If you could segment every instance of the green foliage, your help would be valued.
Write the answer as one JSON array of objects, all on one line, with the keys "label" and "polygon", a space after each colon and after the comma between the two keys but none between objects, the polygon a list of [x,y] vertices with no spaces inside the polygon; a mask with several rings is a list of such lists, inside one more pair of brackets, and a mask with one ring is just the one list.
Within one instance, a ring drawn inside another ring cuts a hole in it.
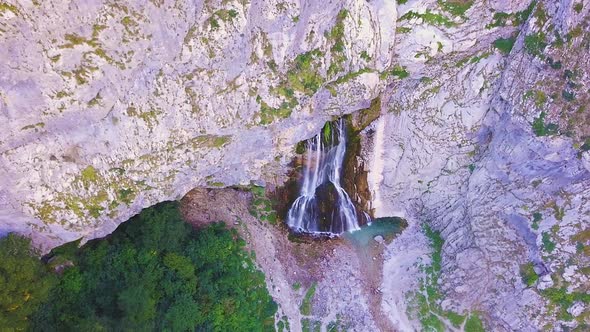
[{"label": "green foliage", "polygon": [[302,315],[311,315],[313,298],[315,294],[317,284],[314,282],[306,292],[306,293],[303,299],[300,307],[300,311]]},{"label": "green foliage", "polygon": [[533,218],[532,225],[531,227],[536,230],[539,228],[538,224],[542,219],[542,214],[540,212],[536,212],[534,213],[533,214]]},{"label": "green foliage", "polygon": [[443,311],[440,305],[440,301],[443,297],[439,288],[438,281],[441,272],[442,254],[442,248],[444,241],[438,232],[431,229],[428,225],[424,225],[423,229],[425,234],[429,239],[433,251],[431,255],[431,265],[423,267],[426,275],[424,279],[420,281],[420,291],[412,294],[409,300],[408,313],[412,318],[417,318],[420,322],[424,331],[433,331],[442,332],[446,331],[445,325],[440,318],[445,318],[454,326],[459,327],[465,320],[466,316],[460,314],[452,311]]},{"label": "green foliage", "polygon": [[523,283],[529,287],[535,284],[538,279],[538,276],[534,270],[534,266],[532,262],[530,262],[520,266],[520,273]]},{"label": "green foliage", "polygon": [[81,171],[81,179],[85,186],[87,186],[91,184],[91,183],[95,183],[98,182],[99,178],[98,173],[94,167],[93,166],[89,166],[87,167]]},{"label": "green foliage", "polygon": [[332,131],[331,122],[327,122],[324,126],[322,130],[323,140],[326,142],[331,142],[332,140]]},{"label": "green foliage", "polygon": [[346,60],[346,56],[344,52],[344,46],[345,48],[344,39],[344,21],[349,14],[348,10],[344,9],[341,9],[338,14],[336,18],[336,22],[334,26],[327,35],[328,40],[330,41],[332,45],[330,50],[331,52],[331,63],[329,67],[327,72],[328,76],[332,76],[343,70],[343,64]]},{"label": "green foliage", "polygon": [[380,79],[385,79],[389,77],[390,76],[394,76],[400,79],[408,78],[409,74],[406,70],[405,67],[399,65],[395,65],[394,68],[388,71],[385,71],[380,74]]},{"label": "green foliage", "polygon": [[546,252],[551,253],[553,252],[556,246],[556,244],[552,241],[549,233],[545,232],[543,232],[542,235],[542,240],[543,248]]},{"label": "green foliage", "polygon": [[51,287],[55,284],[55,279],[37,257],[37,253],[31,248],[31,241],[24,237],[12,233],[0,239],[0,327],[4,330],[28,330],[30,318],[39,306],[47,298]]},{"label": "green foliage", "polygon": [[580,13],[582,11],[583,7],[583,3],[579,2],[581,3],[576,3],[573,8],[576,13]]},{"label": "green foliage", "polygon": [[546,115],[545,112],[541,112],[540,116],[535,118],[533,121],[532,128],[536,136],[548,136],[557,134],[558,130],[558,126],[557,125],[552,123],[546,124],[545,124],[544,120]]},{"label": "green foliage", "polygon": [[442,246],[444,243],[444,241],[440,235],[440,233],[432,230],[427,224],[424,228],[425,235],[430,239],[431,245],[433,249],[432,258],[432,267],[434,272],[440,272],[442,260]]},{"label": "green foliage", "polygon": [[334,84],[339,84],[344,83],[353,79],[365,73],[366,73],[372,72],[372,70],[368,68],[363,68],[357,71],[351,72],[350,72],[340,77],[336,80],[335,79]]},{"label": "green foliage", "polygon": [[512,37],[508,38],[500,38],[495,40],[493,45],[504,54],[509,54],[513,47],[516,40]]},{"label": "green foliage", "polygon": [[502,26],[506,26],[507,20],[511,18],[511,14],[503,12],[495,12],[493,16],[493,21],[485,27],[489,29],[492,28]]},{"label": "green foliage", "polygon": [[448,28],[452,27],[456,25],[452,20],[445,16],[440,14],[434,13],[429,10],[428,9],[425,13],[421,13],[410,11],[400,17],[397,21],[411,20],[415,18],[420,18],[427,24],[438,26],[444,26]]},{"label": "green foliage", "polygon": [[288,82],[293,90],[301,91],[309,95],[313,94],[317,91],[323,82],[323,78],[321,76],[314,68],[318,66],[317,63],[323,55],[322,52],[316,49],[299,55],[294,59],[294,70],[288,73]]},{"label": "green foliage", "polygon": [[367,61],[367,62],[371,60],[371,58],[367,52],[368,51],[363,51],[360,53],[360,57],[366,61]]},{"label": "green foliage", "polygon": [[565,320],[571,320],[572,317],[567,311],[574,303],[578,301],[582,302],[586,304],[590,304],[590,294],[587,293],[575,292],[568,293],[566,286],[559,288],[549,288],[541,291],[541,295],[548,299],[551,303],[559,307],[559,313],[558,318]]},{"label": "green foliage", "polygon": [[346,327],[344,323],[341,321],[340,316],[338,313],[336,320],[337,321],[332,321],[327,324],[326,328],[326,332],[344,332],[346,331]]},{"label": "green foliage", "polygon": [[490,29],[495,27],[506,26],[508,20],[511,20],[513,26],[518,26],[525,22],[531,14],[536,4],[536,0],[533,0],[525,10],[519,12],[513,13],[498,12],[494,13],[492,22],[486,25],[486,28]]},{"label": "green foliage", "polygon": [[277,223],[277,214],[273,207],[272,201],[266,197],[265,188],[257,186],[252,186],[251,191],[253,195],[253,200],[249,210],[250,214],[261,221],[266,221],[273,225]]},{"label": "green foliage", "polygon": [[401,5],[406,4],[408,0],[398,0],[397,3],[399,5]]},{"label": "green foliage", "polygon": [[531,55],[536,56],[543,57],[543,52],[547,44],[544,39],[543,34],[539,33],[534,33],[525,37],[524,44],[526,52]]},{"label": "green foliage", "polygon": [[446,314],[448,319],[451,323],[453,326],[457,327],[457,328],[461,326],[461,325],[465,320],[466,316],[458,314],[454,312],[450,311],[449,310]]},{"label": "green foliage", "polygon": [[320,332],[321,330],[321,321],[312,320],[308,318],[302,318],[301,320],[302,332]]},{"label": "green foliage", "polygon": [[515,20],[514,25],[517,26],[525,22],[530,16],[537,3],[537,0],[532,0],[528,7],[522,11],[515,13]]},{"label": "green foliage", "polygon": [[52,292],[49,301],[38,311],[33,320],[34,330],[103,330],[236,331],[241,330],[262,331],[272,327],[277,306],[268,293],[262,273],[256,269],[250,256],[243,249],[245,242],[237,237],[237,233],[226,229],[221,223],[196,231],[182,220],[176,203],[163,203],[143,211],[137,216],[122,225],[106,239],[93,241],[77,251],[74,267],[66,269],[58,285]]},{"label": "green foliage", "polygon": [[464,331],[467,332],[485,332],[485,330],[483,326],[483,324],[480,318],[477,314],[473,314],[466,320]]},{"label": "green foliage", "polygon": [[530,98],[533,98],[535,105],[535,106],[539,108],[543,106],[547,100],[547,96],[546,95],[543,91],[539,90],[529,90],[525,93],[524,98],[526,100]]},{"label": "green foliage", "polygon": [[286,79],[282,81],[281,85],[273,89],[272,92],[283,100],[279,107],[271,107],[258,96],[257,101],[260,105],[260,124],[266,125],[272,123],[278,118],[286,118],[290,116],[292,111],[298,104],[297,98],[295,96],[295,92],[301,92],[307,95],[311,95],[317,91],[324,82],[323,77],[318,73],[317,69],[320,65],[320,60],[323,55],[321,51],[316,49],[305,53],[300,54],[294,59],[291,70],[287,74]]},{"label": "green foliage", "polygon": [[467,10],[472,7],[474,0],[438,0],[438,4],[440,5],[442,9],[450,13],[455,16],[465,17],[464,15]]}]

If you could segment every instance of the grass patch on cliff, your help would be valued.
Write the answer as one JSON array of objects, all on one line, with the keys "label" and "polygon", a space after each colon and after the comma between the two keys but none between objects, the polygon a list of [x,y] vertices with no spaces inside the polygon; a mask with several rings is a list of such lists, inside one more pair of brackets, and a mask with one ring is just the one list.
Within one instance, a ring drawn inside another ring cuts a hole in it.
[{"label": "grass patch on cliff", "polygon": [[428,10],[423,13],[413,12],[415,11],[410,11],[400,17],[397,21],[411,20],[415,18],[422,19],[424,23],[431,25],[438,26],[443,26],[448,28],[456,26],[457,24],[447,17],[441,14],[430,12],[432,11]]},{"label": "grass patch on cliff", "polygon": [[403,79],[408,77],[409,73],[406,69],[406,68],[400,65],[396,65],[390,70],[385,71],[380,74],[380,79],[386,79],[391,76],[397,77],[399,79]]},{"label": "grass patch on cliff", "polygon": [[307,290],[300,306],[300,311],[302,315],[306,315],[307,316],[311,315],[312,309],[312,304],[313,298],[315,294],[317,284],[313,283]]},{"label": "grass patch on cliff", "polygon": [[523,283],[529,287],[533,285],[537,282],[538,278],[538,276],[534,270],[534,266],[532,262],[530,262],[520,266],[520,273]]},{"label": "grass patch on cliff", "polygon": [[558,133],[558,125],[553,123],[545,123],[546,114],[544,111],[540,113],[539,117],[534,118],[532,125],[532,130],[536,136],[549,136],[554,135]]},{"label": "grass patch on cliff", "polygon": [[524,43],[525,51],[531,55],[536,56],[542,58],[544,57],[543,52],[547,45],[545,41],[544,35],[541,33],[534,33],[525,37]]},{"label": "grass patch on cliff", "polygon": [[293,60],[290,70],[287,72],[286,77],[281,81],[280,85],[271,89],[272,94],[281,100],[278,107],[271,106],[259,96],[255,99],[260,105],[260,111],[259,113],[260,119],[259,123],[263,125],[270,124],[278,119],[287,118],[291,115],[292,110],[299,104],[297,98],[296,94],[302,94],[307,96],[311,96],[319,90],[325,80],[320,74],[318,70],[321,66],[321,62],[324,55],[318,48],[314,50],[300,54]]},{"label": "grass patch on cliff", "polygon": [[[423,228],[424,233],[428,238],[432,247],[431,262],[429,265],[422,266],[424,273],[424,277],[420,282],[418,291],[407,293],[408,301],[408,317],[419,320],[424,331],[430,331],[443,332],[447,330],[447,323],[457,328],[459,328],[465,321],[466,331],[481,331],[476,328],[482,325],[481,320],[477,314],[473,312],[465,314],[461,314],[456,312],[442,310],[441,303],[445,296],[440,292],[439,281],[442,265],[442,249],[444,242],[439,232],[435,231],[426,225]],[[467,329],[468,325],[474,329]]]},{"label": "grass patch on cliff", "polygon": [[566,321],[570,321],[575,318],[567,311],[575,302],[582,302],[587,306],[590,302],[590,294],[586,293],[578,292],[568,292],[566,285],[561,287],[554,287],[542,290],[540,292],[542,296],[549,300],[549,301],[557,310],[557,318]]},{"label": "grass patch on cliff", "polygon": [[499,12],[495,12],[492,18],[492,22],[486,25],[487,29],[506,26],[509,21],[512,23],[512,26],[519,26],[526,21],[531,14],[538,1],[534,0],[529,3],[529,5],[524,10],[517,12],[513,13]]},{"label": "grass patch on cliff", "polygon": [[271,200],[267,198],[265,192],[265,188],[260,186],[251,186],[250,190],[253,196],[253,200],[251,205],[249,211],[251,215],[259,220],[264,222],[268,222],[273,225],[277,223],[278,219],[278,214],[273,208],[273,204]]},{"label": "grass patch on cliff", "polygon": [[344,37],[344,21],[350,13],[345,9],[341,9],[338,14],[336,18],[336,23],[326,36],[329,41],[332,45],[330,49],[331,53],[331,63],[328,69],[327,73],[329,77],[335,75],[343,70],[343,63],[346,61]]},{"label": "grass patch on cliff", "polygon": [[465,12],[471,8],[474,2],[473,0],[438,0],[438,3],[441,8],[455,16],[460,16],[465,18]]},{"label": "grass patch on cliff", "polygon": [[512,37],[509,38],[500,38],[495,40],[493,44],[495,48],[496,48],[501,52],[504,54],[509,54],[513,47],[516,40]]},{"label": "grass patch on cliff", "polygon": [[[45,266],[31,249],[29,241],[13,235],[0,239],[0,271],[2,275],[0,293],[0,325],[18,330],[52,331],[147,330],[250,331],[266,331],[274,329],[274,315],[278,307],[267,292],[263,273],[257,270],[250,254],[244,250],[245,243],[234,230],[228,230],[221,222],[196,231],[181,219],[177,203],[168,202],[146,209],[121,226],[105,239],[91,241],[80,249],[76,242],[54,249],[47,259],[50,263]],[[61,274],[49,273],[48,269],[57,267],[59,262]]]}]

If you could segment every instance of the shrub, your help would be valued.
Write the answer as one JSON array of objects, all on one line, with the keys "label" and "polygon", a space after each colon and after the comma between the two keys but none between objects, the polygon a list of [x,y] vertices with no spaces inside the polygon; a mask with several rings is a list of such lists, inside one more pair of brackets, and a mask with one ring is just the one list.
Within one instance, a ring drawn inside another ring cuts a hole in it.
[{"label": "shrub", "polygon": [[556,246],[556,245],[551,239],[549,233],[543,232],[542,235],[542,241],[543,247],[546,252],[551,253],[553,252]]},{"label": "shrub", "polygon": [[500,38],[495,40],[494,43],[494,47],[495,47],[503,53],[505,54],[509,54],[512,49],[514,45],[515,39],[511,37],[509,38]]},{"label": "shrub", "polygon": [[525,50],[530,54],[534,56],[537,56],[542,57],[542,53],[547,45],[544,40],[544,36],[543,35],[538,33],[534,33],[529,35],[525,37],[524,46],[525,44]]},{"label": "shrub", "polygon": [[520,273],[523,283],[529,287],[535,284],[538,279],[538,276],[534,270],[534,266],[533,263],[529,262],[520,266]]},{"label": "shrub", "polygon": [[545,112],[541,112],[540,116],[534,119],[533,122],[532,126],[533,130],[536,136],[547,136],[554,135],[556,134],[558,130],[558,126],[557,125],[552,123],[546,124],[545,125],[544,120],[546,115]]}]

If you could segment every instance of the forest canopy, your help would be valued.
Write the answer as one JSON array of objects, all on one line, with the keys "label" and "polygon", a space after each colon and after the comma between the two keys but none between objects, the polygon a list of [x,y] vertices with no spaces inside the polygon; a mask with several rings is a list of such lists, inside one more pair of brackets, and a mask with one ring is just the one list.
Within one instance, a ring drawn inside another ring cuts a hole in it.
[{"label": "forest canopy", "polygon": [[[5,318],[21,323],[20,328],[26,327],[41,331],[95,330],[238,331],[257,331],[274,330],[274,317],[277,307],[266,288],[263,274],[257,270],[250,255],[244,249],[245,243],[234,230],[228,230],[221,222],[196,231],[181,218],[176,202],[166,202],[147,209],[123,224],[107,238],[91,241],[79,249],[75,243],[65,245],[51,252],[49,262],[44,265],[31,253],[28,240],[16,246],[14,259],[22,261],[25,250],[26,261],[32,264],[27,270],[10,269],[10,260],[0,259],[0,270],[5,281],[11,284],[23,279],[28,281],[13,292],[21,294],[37,294],[30,306],[22,305],[11,311],[6,311],[7,306],[2,302],[0,325],[5,327]],[[48,272],[50,267],[53,272],[58,265],[64,268],[60,275]],[[35,279],[48,281],[37,285],[31,285]],[[29,320],[13,318],[15,312]],[[15,234],[1,240],[2,245]]]}]

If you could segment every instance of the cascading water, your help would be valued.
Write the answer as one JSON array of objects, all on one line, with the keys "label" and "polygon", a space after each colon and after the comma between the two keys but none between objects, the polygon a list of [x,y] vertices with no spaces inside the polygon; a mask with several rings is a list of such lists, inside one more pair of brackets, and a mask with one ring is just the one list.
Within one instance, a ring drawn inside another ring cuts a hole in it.
[{"label": "cascading water", "polygon": [[346,191],[341,186],[341,178],[346,149],[346,130],[344,120],[340,119],[335,123],[327,123],[323,130],[314,137],[306,142],[306,150],[303,180],[298,198],[293,203],[288,213],[287,222],[290,228],[297,232],[332,235],[337,235],[347,231],[352,231],[360,229],[357,210]]}]

